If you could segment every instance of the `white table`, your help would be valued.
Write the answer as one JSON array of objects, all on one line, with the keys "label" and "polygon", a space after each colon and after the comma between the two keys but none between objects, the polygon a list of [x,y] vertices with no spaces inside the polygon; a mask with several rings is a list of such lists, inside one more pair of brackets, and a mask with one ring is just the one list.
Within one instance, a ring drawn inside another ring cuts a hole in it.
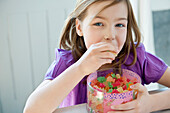
[{"label": "white table", "polygon": [[[60,108],[58,109],[54,112],[52,113],[87,113],[86,106],[86,104],[79,104],[81,105],[69,106],[71,107]],[[151,112],[154,113],[170,113],[170,110],[162,110],[164,111]]]},{"label": "white table", "polygon": [[[52,113],[87,113],[86,106],[86,104],[80,104],[78,105],[73,106],[62,108],[56,109],[55,112]],[[162,89],[148,92],[151,94],[156,93],[163,91],[168,89],[166,88]],[[170,113],[170,110],[162,110],[164,111],[151,112],[154,113]]]}]

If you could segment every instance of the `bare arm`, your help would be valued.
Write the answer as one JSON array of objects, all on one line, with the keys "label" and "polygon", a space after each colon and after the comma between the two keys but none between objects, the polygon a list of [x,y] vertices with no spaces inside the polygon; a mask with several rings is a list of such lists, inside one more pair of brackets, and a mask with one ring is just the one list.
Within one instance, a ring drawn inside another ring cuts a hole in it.
[{"label": "bare arm", "polygon": [[[51,81],[49,80],[44,81],[30,96],[27,101],[25,108],[25,112],[32,113],[52,113],[62,101],[68,94],[78,83],[84,76],[80,74],[83,74],[79,71],[80,69],[73,64],[72,66],[71,66],[67,69],[60,75],[55,79]],[[63,88],[64,87],[66,88]]]},{"label": "bare arm", "polygon": [[113,59],[114,61],[115,55],[110,52],[107,52],[107,50],[111,51],[115,51],[114,46],[105,42],[99,42],[101,43],[94,44],[91,46],[79,60],[68,68],[53,80],[51,81],[45,81],[31,94],[26,103],[25,110],[24,108],[24,113],[50,113],[54,111],[60,104],[63,100],[76,85],[81,81],[84,76],[95,71],[104,64],[109,63],[111,63]]},{"label": "bare arm", "polygon": [[[113,109],[120,112],[121,113],[148,113],[153,111],[157,111],[165,109],[170,109],[170,101],[169,103],[170,95],[170,89],[167,90],[159,93],[153,94],[149,94],[146,87],[138,83],[136,84],[130,88],[137,90],[138,90],[138,94],[137,99],[134,100],[130,102],[123,104],[117,105],[113,105],[112,108]],[[161,78],[158,82],[161,84],[166,85],[164,86],[170,87],[170,68],[169,66]],[[108,113],[115,113],[115,111],[111,111]]]},{"label": "bare arm", "polygon": [[[152,109],[152,111],[156,111],[166,109],[170,109],[170,100],[169,102],[170,96],[170,89],[166,90],[168,91],[164,91],[160,93],[155,94],[151,95],[153,96],[152,99],[153,104]],[[164,74],[158,82],[159,83],[166,86],[170,88],[170,67],[168,67]]]}]

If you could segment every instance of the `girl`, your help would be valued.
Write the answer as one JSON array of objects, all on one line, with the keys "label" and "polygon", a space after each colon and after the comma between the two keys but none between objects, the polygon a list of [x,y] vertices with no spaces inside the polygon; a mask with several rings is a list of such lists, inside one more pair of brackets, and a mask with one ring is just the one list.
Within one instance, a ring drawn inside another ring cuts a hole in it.
[{"label": "girl", "polygon": [[[60,47],[65,49],[60,49],[56,50],[56,58],[47,71],[45,79],[38,87],[30,96],[27,101],[24,111],[26,113],[50,113],[54,111],[57,107],[65,107],[82,103],[86,103],[86,85],[84,82],[89,74],[99,69],[118,67],[125,68],[131,70],[135,72],[140,76],[142,80],[142,84],[148,84],[152,82],[157,82],[166,86],[170,87],[170,69],[163,61],[149,53],[145,51],[144,47],[142,43],[140,43],[141,35],[138,27],[136,23],[131,5],[129,0],[78,0],[75,10],[72,12],[66,21],[61,37]],[[115,111],[113,112],[124,113],[146,113],[159,110],[166,109],[170,108],[170,103],[167,98],[170,98],[170,91],[168,90],[164,92],[158,94],[150,95],[147,90],[143,85],[137,84],[131,88],[139,90],[139,93],[137,99],[122,105],[112,106]],[[132,37],[132,30],[134,33],[134,37]],[[109,111],[112,113],[113,111]],[[163,103],[165,104],[158,104]]]}]

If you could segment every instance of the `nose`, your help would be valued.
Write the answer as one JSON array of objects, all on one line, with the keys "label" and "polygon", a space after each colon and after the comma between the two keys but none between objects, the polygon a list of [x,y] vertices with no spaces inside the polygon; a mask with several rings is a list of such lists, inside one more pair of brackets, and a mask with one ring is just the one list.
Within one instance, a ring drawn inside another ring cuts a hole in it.
[{"label": "nose", "polygon": [[111,36],[107,34],[105,36],[104,34],[104,39],[107,40],[115,40],[115,36]]},{"label": "nose", "polygon": [[110,28],[112,29],[107,30],[104,35],[104,39],[107,40],[115,40],[116,36],[116,30],[115,32],[114,28]]}]

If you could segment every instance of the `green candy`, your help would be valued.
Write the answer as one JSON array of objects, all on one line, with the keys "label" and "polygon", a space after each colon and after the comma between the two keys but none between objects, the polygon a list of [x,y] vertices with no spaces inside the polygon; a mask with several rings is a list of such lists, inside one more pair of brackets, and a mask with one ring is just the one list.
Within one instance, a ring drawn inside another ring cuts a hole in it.
[{"label": "green candy", "polygon": [[116,75],[115,74],[111,74],[112,78],[116,78],[117,79]]},{"label": "green candy", "polygon": [[136,99],[135,96],[135,92],[133,92],[133,100]]},{"label": "green candy", "polygon": [[126,87],[129,88],[129,83],[126,83]]},{"label": "green candy", "polygon": [[108,93],[112,93],[113,89],[109,89]]},{"label": "green candy", "polygon": [[129,84],[134,84],[131,82],[129,82]]},{"label": "green candy", "polygon": [[126,87],[129,88],[129,84],[132,84],[132,82],[128,82],[130,83],[126,83]]},{"label": "green candy", "polygon": [[97,80],[101,83],[105,82],[106,80],[106,78],[104,77],[98,77]]},{"label": "green candy", "polygon": [[93,113],[93,109],[92,110],[91,108],[90,113]]},{"label": "green candy", "polygon": [[112,89],[117,89],[117,86],[116,86]]},{"label": "green candy", "polygon": [[108,82],[109,87],[112,88],[113,88],[113,84],[112,86],[111,82]]}]

